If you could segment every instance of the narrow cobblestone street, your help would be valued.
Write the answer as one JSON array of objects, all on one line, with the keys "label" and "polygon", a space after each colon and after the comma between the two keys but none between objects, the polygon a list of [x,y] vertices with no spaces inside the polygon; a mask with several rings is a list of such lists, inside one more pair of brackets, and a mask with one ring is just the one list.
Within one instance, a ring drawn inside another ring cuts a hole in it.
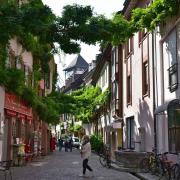
[{"label": "narrow cobblestone street", "polygon": [[[82,161],[80,158],[79,151],[74,149],[73,148],[73,152],[63,152],[65,151],[60,152],[56,151],[52,154],[43,158],[39,160],[28,164],[28,165],[21,167],[14,167],[12,168],[12,172],[13,180],[48,180],[46,179],[53,180],[72,180],[91,179],[96,180],[100,179],[105,180],[137,180],[137,178],[128,173],[124,172],[120,172],[116,170],[111,169],[103,168],[99,162],[98,156],[93,154],[90,159],[89,164],[93,167],[94,171],[94,176],[92,177],[78,177],[81,172],[81,165]],[[4,179],[3,174],[1,171],[0,178],[2,180]],[[10,179],[9,175],[7,179]],[[87,174],[88,176],[88,171]]]}]

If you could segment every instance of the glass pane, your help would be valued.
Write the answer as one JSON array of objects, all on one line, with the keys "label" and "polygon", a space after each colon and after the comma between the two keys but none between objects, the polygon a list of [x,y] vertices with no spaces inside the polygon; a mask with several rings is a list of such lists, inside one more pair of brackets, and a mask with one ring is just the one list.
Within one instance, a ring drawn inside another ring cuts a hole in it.
[{"label": "glass pane", "polygon": [[175,140],[176,148],[176,152],[180,152],[180,139],[179,141],[180,133],[180,127],[177,127],[176,129]]},{"label": "glass pane", "polygon": [[170,82],[171,82],[170,86],[175,85],[173,84],[177,84],[177,73],[176,72],[170,75]]},{"label": "glass pane", "polygon": [[174,119],[174,111],[173,110],[169,110],[168,113],[168,119],[169,127],[171,127],[175,126]]},{"label": "glass pane", "polygon": [[177,50],[176,45],[176,30],[175,31],[174,29],[168,37],[165,43],[166,45],[166,52],[168,56],[169,64],[171,66],[177,62],[176,57],[176,48]]},{"label": "glass pane", "polygon": [[175,153],[176,152],[175,143],[175,133],[176,135],[175,131],[176,133],[175,128],[170,128],[169,131],[169,149],[171,153]]}]

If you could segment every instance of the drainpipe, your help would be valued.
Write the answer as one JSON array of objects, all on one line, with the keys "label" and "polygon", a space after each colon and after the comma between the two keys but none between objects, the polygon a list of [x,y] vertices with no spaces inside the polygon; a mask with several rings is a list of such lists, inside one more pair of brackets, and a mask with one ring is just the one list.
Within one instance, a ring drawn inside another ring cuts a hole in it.
[{"label": "drainpipe", "polygon": [[155,83],[155,78],[157,69],[156,68],[158,67],[155,67],[155,60],[157,60],[156,57],[156,34],[155,32],[156,30],[152,32],[152,66],[153,74],[152,72],[153,82],[153,110],[154,126],[154,148],[157,149],[157,134],[156,129],[157,131],[156,127],[157,129],[156,124],[156,116],[155,112],[156,106],[156,93],[157,93],[155,89],[156,81]]}]

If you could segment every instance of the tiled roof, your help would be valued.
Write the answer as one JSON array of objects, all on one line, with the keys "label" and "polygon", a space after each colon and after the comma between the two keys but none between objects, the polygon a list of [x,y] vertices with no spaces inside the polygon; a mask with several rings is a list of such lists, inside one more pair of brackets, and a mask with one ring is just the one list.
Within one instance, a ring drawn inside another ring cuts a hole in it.
[{"label": "tiled roof", "polygon": [[89,65],[83,57],[79,54],[68,66],[69,67],[67,67],[62,71],[70,71],[75,68],[82,68],[87,69]]}]

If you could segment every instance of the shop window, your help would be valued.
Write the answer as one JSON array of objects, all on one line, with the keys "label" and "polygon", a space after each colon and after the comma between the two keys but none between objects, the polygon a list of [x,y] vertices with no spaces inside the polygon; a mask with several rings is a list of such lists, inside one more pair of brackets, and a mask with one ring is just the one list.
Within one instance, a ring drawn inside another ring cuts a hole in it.
[{"label": "shop window", "polygon": [[127,133],[127,148],[130,149],[134,149],[135,148],[134,141],[135,127],[134,117],[130,117],[126,119],[126,123]]}]

